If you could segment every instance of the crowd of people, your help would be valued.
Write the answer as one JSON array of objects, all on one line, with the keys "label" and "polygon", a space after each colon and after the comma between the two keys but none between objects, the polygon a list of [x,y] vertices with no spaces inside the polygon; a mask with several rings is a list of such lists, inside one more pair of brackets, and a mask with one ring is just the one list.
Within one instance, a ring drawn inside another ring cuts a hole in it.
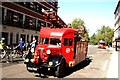
[{"label": "crowd of people", "polygon": [[[24,39],[20,38],[20,40],[17,46],[15,46],[18,50],[20,53],[21,54],[23,55],[23,51],[26,45],[27,44],[29,44],[31,48],[31,51],[34,52],[35,50],[35,48],[37,44],[37,40],[35,38],[34,36],[33,39],[31,43],[25,43],[26,42],[22,40]],[[9,46],[5,44],[5,38],[1,38],[0,43],[0,47],[1,53],[2,55],[2,52],[9,49],[11,47],[7,47]]]},{"label": "crowd of people", "polygon": [[[1,38],[0,45],[0,49],[4,49],[8,47],[5,43],[5,38]],[[22,49],[25,44],[22,38],[20,38],[20,40],[18,44],[19,49],[22,50]],[[34,36],[33,39],[33,40],[30,44],[32,48],[35,47],[36,47],[36,44],[37,42]]]}]

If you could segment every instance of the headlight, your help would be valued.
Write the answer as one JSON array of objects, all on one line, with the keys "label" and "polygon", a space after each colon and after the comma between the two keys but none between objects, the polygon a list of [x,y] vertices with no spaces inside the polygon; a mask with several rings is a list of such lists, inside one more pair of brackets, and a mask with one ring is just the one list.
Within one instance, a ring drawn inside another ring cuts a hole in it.
[{"label": "headlight", "polygon": [[49,65],[52,66],[53,64],[53,62],[49,62]]},{"label": "headlight", "polygon": [[29,60],[32,62],[34,62],[34,59]]},{"label": "headlight", "polygon": [[60,62],[56,61],[56,65],[57,64]]},{"label": "headlight", "polygon": [[47,54],[50,54],[52,52],[49,50],[47,50]]},{"label": "headlight", "polygon": [[25,59],[25,62],[29,62],[29,59]]}]

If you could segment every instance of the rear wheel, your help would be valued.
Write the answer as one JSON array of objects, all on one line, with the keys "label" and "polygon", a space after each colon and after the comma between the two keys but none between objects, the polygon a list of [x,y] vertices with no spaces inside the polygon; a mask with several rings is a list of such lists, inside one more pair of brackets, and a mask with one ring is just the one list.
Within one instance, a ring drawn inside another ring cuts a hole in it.
[{"label": "rear wheel", "polygon": [[55,72],[55,76],[59,78],[60,78],[64,77],[65,73],[66,63],[64,59],[63,59],[60,65],[58,66],[56,71]]}]

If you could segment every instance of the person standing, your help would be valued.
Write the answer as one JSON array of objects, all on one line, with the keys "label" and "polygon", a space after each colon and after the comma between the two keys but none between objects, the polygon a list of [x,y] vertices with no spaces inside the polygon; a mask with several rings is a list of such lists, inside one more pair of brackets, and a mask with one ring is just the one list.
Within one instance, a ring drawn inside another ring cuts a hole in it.
[{"label": "person standing", "polygon": [[34,50],[36,46],[36,42],[37,42],[35,38],[36,37],[33,37],[33,41],[30,43],[31,47],[31,52],[34,52]]},{"label": "person standing", "polygon": [[6,47],[5,42],[5,38],[2,38],[0,42],[1,46],[1,49],[5,49],[5,45]]},{"label": "person standing", "polygon": [[24,42],[21,37],[19,43],[20,52],[22,52],[24,44]]}]

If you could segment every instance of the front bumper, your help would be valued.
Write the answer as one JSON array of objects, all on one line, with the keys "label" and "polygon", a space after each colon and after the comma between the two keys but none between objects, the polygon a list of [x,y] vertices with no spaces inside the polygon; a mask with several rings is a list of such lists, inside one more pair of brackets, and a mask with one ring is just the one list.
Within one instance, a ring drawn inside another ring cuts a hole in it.
[{"label": "front bumper", "polygon": [[46,72],[54,72],[57,68],[57,66],[50,66],[46,63],[41,64],[37,65],[31,62],[27,62],[29,63],[25,63],[26,65],[27,70],[30,72],[38,73],[42,73],[46,74]]}]

